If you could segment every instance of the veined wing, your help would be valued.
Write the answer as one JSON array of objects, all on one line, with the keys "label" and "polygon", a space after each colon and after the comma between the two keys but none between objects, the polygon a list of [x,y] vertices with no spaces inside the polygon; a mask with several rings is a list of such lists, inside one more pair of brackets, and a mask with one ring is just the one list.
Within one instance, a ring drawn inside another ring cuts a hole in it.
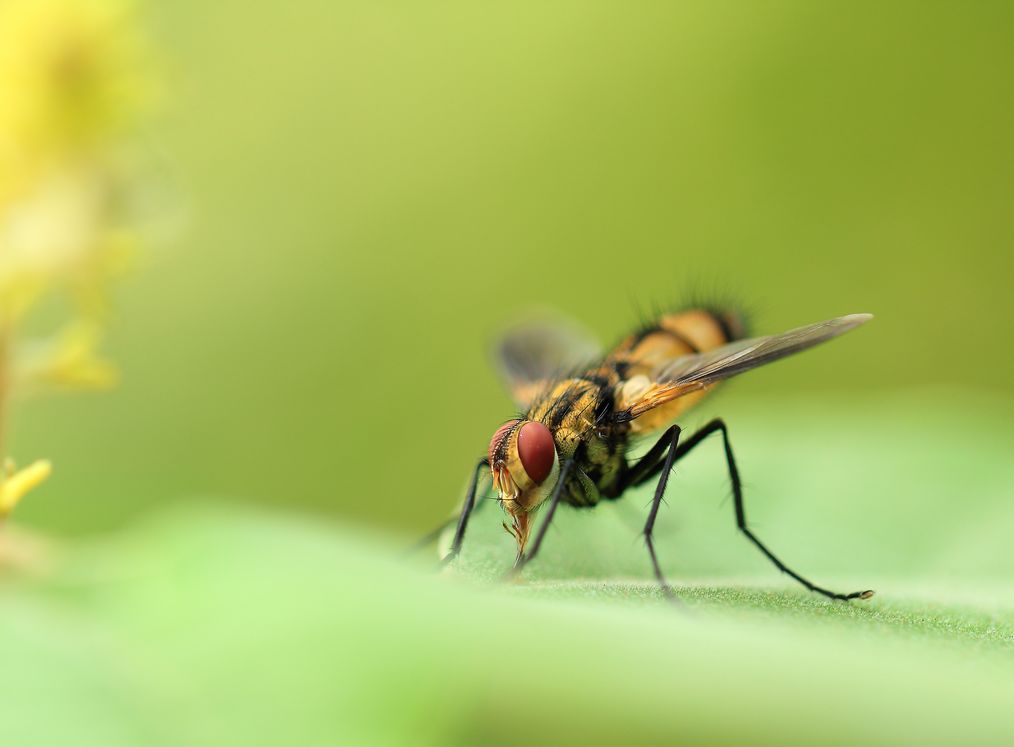
[{"label": "veined wing", "polygon": [[510,328],[497,345],[496,354],[501,372],[516,404],[526,410],[537,395],[543,391],[550,382],[567,372],[601,358],[602,352],[597,341],[579,325],[559,318],[544,316]]},{"label": "veined wing", "polygon": [[796,353],[843,334],[873,319],[871,314],[852,314],[798,328],[780,334],[736,341],[707,352],[679,357],[658,367],[649,378],[650,383],[635,401],[626,403],[625,419],[632,419],[652,409],[685,395],[702,390],[712,384]]}]

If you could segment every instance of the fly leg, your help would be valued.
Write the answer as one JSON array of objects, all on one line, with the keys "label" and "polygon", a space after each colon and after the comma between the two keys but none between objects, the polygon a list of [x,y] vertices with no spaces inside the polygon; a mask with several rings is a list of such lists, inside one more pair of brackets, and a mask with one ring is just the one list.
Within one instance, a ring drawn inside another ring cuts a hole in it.
[{"label": "fly leg", "polygon": [[[451,548],[447,555],[441,560],[441,565],[445,565],[455,558],[460,552],[469,519],[475,507],[475,500],[479,476],[484,467],[488,468],[488,460],[484,457],[475,466],[458,521]],[[450,520],[439,528],[428,535],[426,539],[437,536],[454,520]]]},{"label": "fly leg", "polygon": [[512,570],[509,575],[514,575],[536,556],[545,535],[552,520],[561,497],[564,485],[574,462],[573,459],[568,459],[563,465],[560,471],[559,477],[550,498],[549,505],[546,516],[541,525],[529,552],[525,554],[519,553]]},{"label": "fly leg", "polygon": [[[719,431],[722,435],[729,477],[733,494],[737,527],[779,570],[790,576],[809,590],[836,600],[868,599],[875,593],[871,590],[859,591],[846,594],[834,592],[816,585],[788,567],[755,536],[747,524],[743,499],[741,481],[731,447],[725,423],[720,419],[715,419],[704,426],[674,450],[674,461],[678,461],[714,432]],[[627,485],[640,485],[663,469],[660,485],[663,485],[670,467],[659,461],[659,454],[653,454],[658,447],[658,443],[654,448],[632,468]],[[649,524],[653,523],[654,513],[657,509],[658,493],[656,491],[656,502],[649,520]],[[655,568],[658,576],[658,566],[656,561]],[[665,463],[670,459],[667,455]],[[649,536],[649,550],[651,545]]]},{"label": "fly leg", "polygon": [[[653,529],[659,508],[662,501],[670,474],[677,458],[679,438],[681,431],[680,426],[672,425],[633,470],[636,474],[639,468],[650,460],[656,460],[660,473],[650,511],[643,532],[656,578],[665,596],[672,600],[678,600],[677,596],[662,573],[654,546]],[[633,484],[644,482],[656,473],[652,464],[651,469],[646,469],[649,473]],[[662,451],[666,452],[663,460],[657,461]]]}]

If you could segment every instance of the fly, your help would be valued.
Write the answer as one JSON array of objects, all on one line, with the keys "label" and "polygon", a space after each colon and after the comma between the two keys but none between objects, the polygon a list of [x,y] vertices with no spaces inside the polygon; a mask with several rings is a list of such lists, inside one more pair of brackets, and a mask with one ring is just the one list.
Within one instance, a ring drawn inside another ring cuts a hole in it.
[{"label": "fly", "polygon": [[[652,532],[674,465],[712,434],[721,433],[738,529],[779,569],[811,591],[839,600],[868,599],[875,593],[871,590],[842,594],[818,586],[788,567],[754,535],[747,523],[740,478],[724,420],[715,418],[685,439],[677,420],[722,380],[804,350],[856,328],[873,318],[868,314],[852,314],[765,337],[746,338],[742,317],[734,312],[695,308],[662,315],[603,354],[575,328],[560,324],[532,324],[515,329],[504,338],[497,351],[507,384],[523,415],[507,421],[495,431],[487,451],[474,470],[445,563],[458,556],[475,503],[479,476],[488,470],[508,520],[503,526],[517,543],[515,573],[536,557],[560,502],[584,509],[621,496],[630,489],[654,481],[655,491],[643,532],[656,578],[666,596],[676,597],[660,568]],[[629,456],[635,443],[653,436],[656,443],[636,461]],[[545,516],[532,538],[533,522],[537,509],[546,505]]]}]

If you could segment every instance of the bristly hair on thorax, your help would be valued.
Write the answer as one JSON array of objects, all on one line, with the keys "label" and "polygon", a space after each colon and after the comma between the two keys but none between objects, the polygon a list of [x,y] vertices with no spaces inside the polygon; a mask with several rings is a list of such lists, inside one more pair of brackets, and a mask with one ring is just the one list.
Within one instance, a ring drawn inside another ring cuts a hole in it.
[{"label": "bristly hair on thorax", "polygon": [[639,304],[635,296],[631,295],[631,303],[638,321],[636,329],[640,331],[646,331],[657,327],[658,321],[663,315],[676,314],[695,309],[701,309],[713,315],[718,321],[727,325],[725,331],[730,341],[747,337],[753,332],[756,308],[742,301],[743,294],[729,289],[726,282],[714,280],[708,282],[700,278],[691,278],[685,285],[684,291],[680,293],[678,301],[652,301],[646,309]]}]

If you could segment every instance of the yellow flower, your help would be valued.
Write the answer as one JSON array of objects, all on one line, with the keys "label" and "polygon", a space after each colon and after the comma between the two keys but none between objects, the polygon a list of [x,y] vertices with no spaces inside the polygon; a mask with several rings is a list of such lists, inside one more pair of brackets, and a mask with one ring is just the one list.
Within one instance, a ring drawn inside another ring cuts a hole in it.
[{"label": "yellow flower", "polygon": [[24,346],[20,349],[15,361],[15,383],[29,388],[35,386],[81,389],[102,389],[114,386],[118,380],[118,371],[114,365],[100,356],[96,351],[102,335],[100,326],[92,322],[78,320],[70,324],[52,338]]},{"label": "yellow flower", "polygon": [[123,191],[131,185],[121,152],[127,131],[150,100],[153,87],[143,43],[134,23],[133,6],[125,0],[0,0],[0,314],[10,317],[20,315],[44,289],[65,281],[77,299],[92,312],[101,306],[106,265],[124,243]]},{"label": "yellow flower", "polygon": [[[132,161],[124,155],[132,129],[153,98],[151,67],[131,0],[0,0],[0,437],[3,429],[3,413],[13,385],[36,384],[95,388],[115,384],[117,370],[97,354],[110,279],[121,268],[135,241],[124,207],[136,182]],[[72,299],[72,319],[50,338],[25,345],[17,336],[20,320],[47,291],[60,291]],[[0,471],[0,519],[5,518],[26,493],[49,476],[51,465],[43,459],[17,472],[9,461]]]},{"label": "yellow flower", "polygon": [[0,520],[4,519],[14,508],[24,495],[41,483],[51,474],[52,468],[51,463],[46,460],[39,460],[20,471],[16,471],[13,463],[8,460],[3,469],[3,473],[0,477]]},{"label": "yellow flower", "polygon": [[151,90],[143,46],[132,22],[132,5],[122,0],[0,0],[0,206],[16,197],[49,171],[64,168],[67,161],[90,157],[105,144],[121,136],[150,98]]},{"label": "yellow flower", "polygon": [[105,289],[108,279],[122,268],[133,244],[132,236],[123,224],[125,220],[112,210],[113,195],[102,172],[79,170],[56,174],[41,183],[31,195],[8,205],[5,213],[0,211],[0,314],[15,318],[21,315],[42,291],[53,285],[66,285],[83,312],[94,316],[104,309]]}]

